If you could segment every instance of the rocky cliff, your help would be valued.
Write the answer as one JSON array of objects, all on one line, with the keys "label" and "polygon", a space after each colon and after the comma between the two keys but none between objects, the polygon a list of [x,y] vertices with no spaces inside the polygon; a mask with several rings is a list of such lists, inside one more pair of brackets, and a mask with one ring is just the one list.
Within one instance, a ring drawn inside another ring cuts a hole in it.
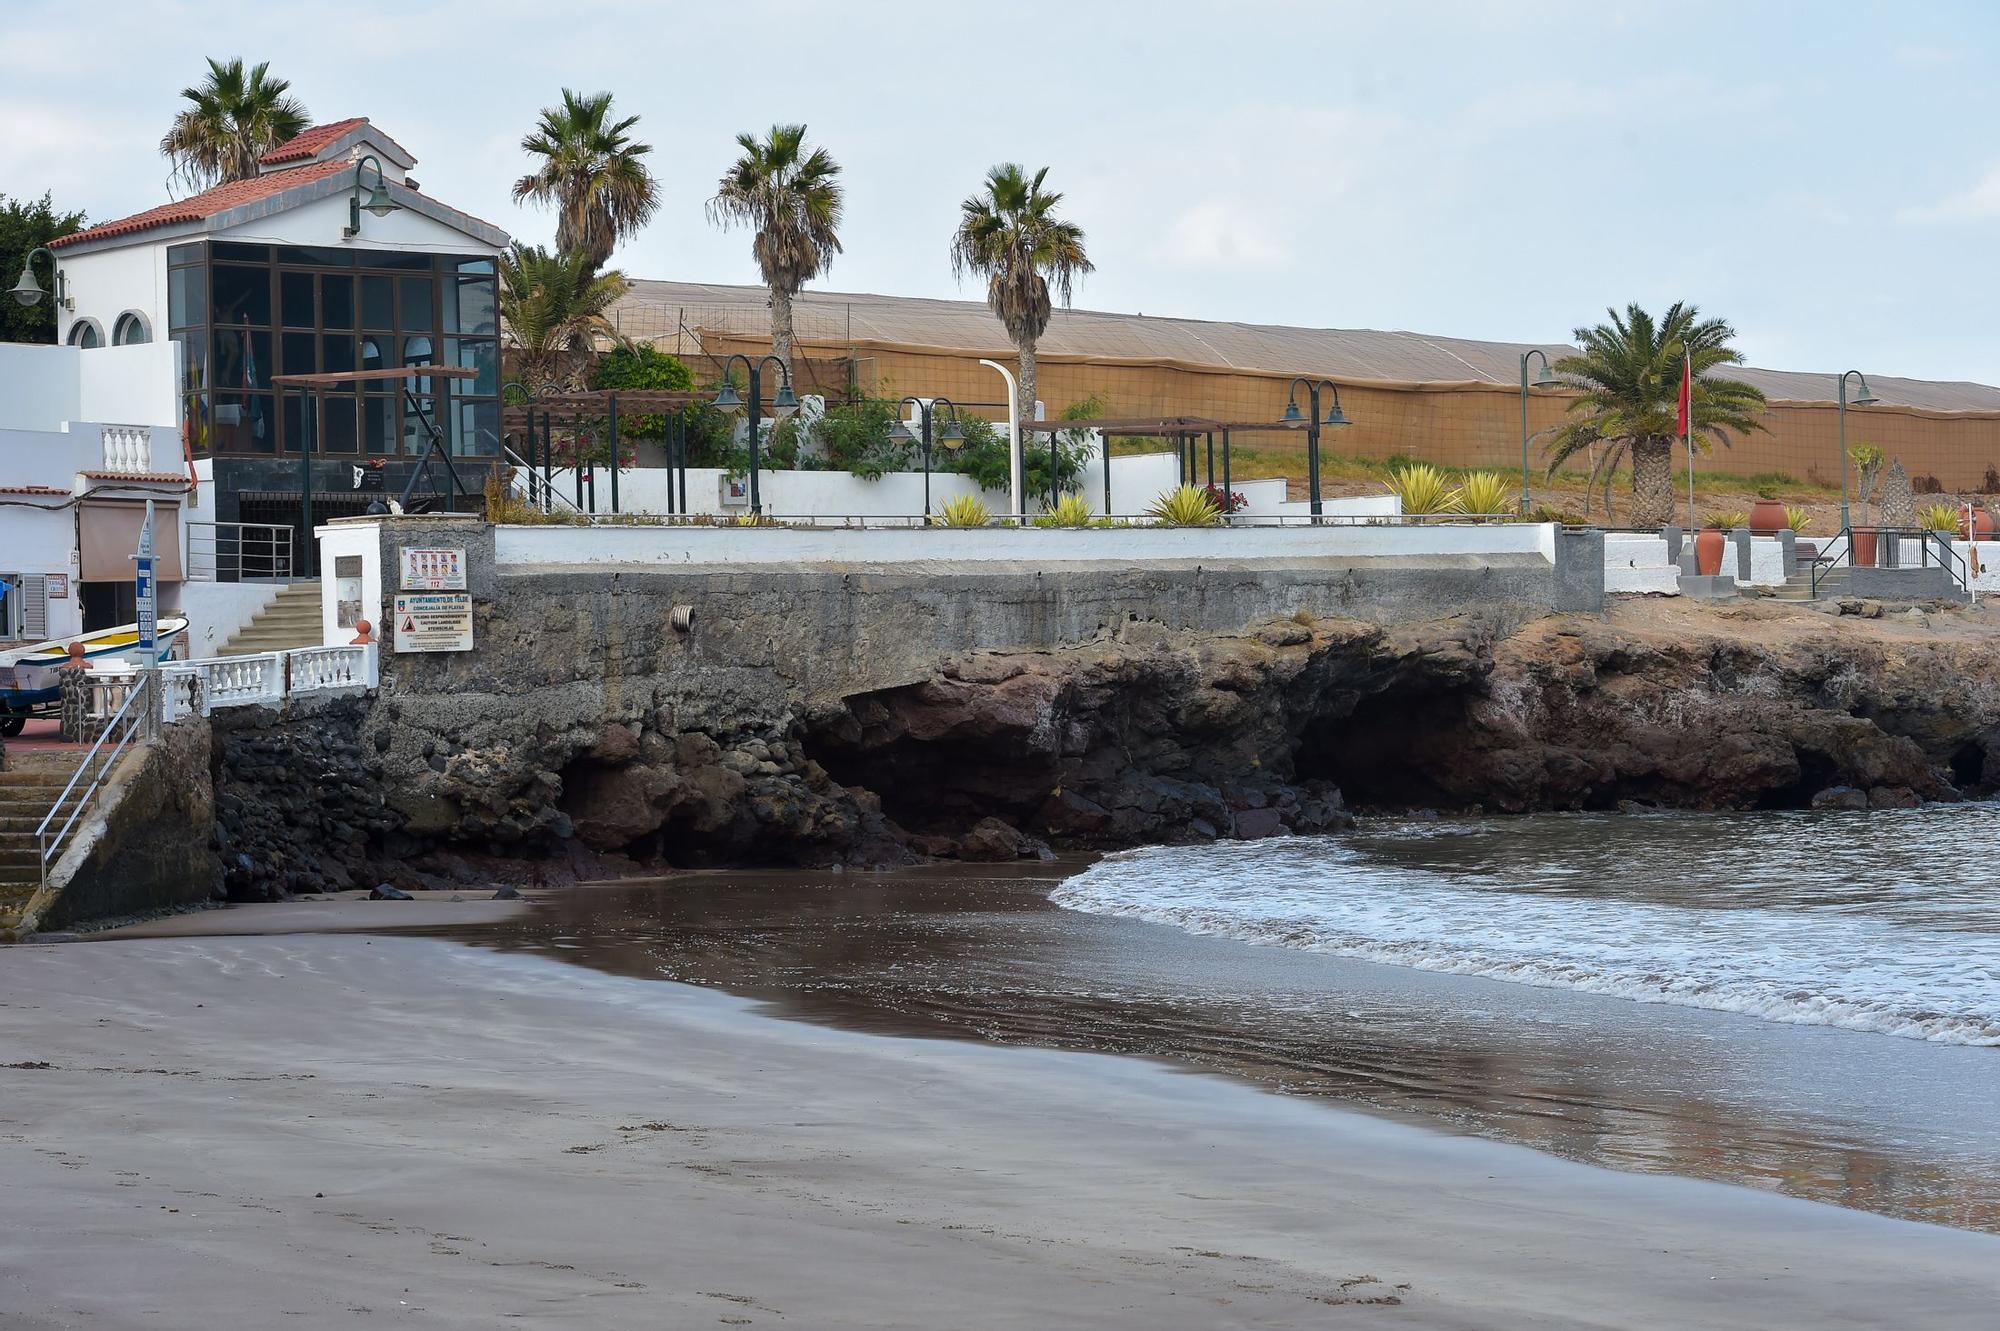
[{"label": "rocky cliff", "polygon": [[[897,863],[925,854],[991,858],[1083,847],[1311,832],[1342,826],[1350,808],[1528,811],[1646,804],[1690,808],[1893,806],[1986,793],[2000,782],[2000,686],[1994,672],[2000,623],[1982,610],[1946,610],[1870,619],[1764,605],[1716,608],[1630,601],[1605,616],[1551,616],[1517,624],[1469,615],[1394,626],[1296,615],[1237,634],[1191,633],[1131,620],[1080,645],[1036,652],[980,651],[945,660],[927,679],[849,696],[760,708],[692,700],[671,678],[624,679],[613,704],[553,721],[549,710],[460,699],[445,709],[403,696],[358,705],[310,764],[354,807],[322,823],[338,847],[319,847],[312,817],[269,818],[233,784],[220,802],[225,845],[276,845],[294,868],[335,861],[339,875],[466,873],[461,856],[494,856],[558,863],[565,874],[640,864]],[[282,738],[261,730],[224,744],[224,770],[276,759]]]}]

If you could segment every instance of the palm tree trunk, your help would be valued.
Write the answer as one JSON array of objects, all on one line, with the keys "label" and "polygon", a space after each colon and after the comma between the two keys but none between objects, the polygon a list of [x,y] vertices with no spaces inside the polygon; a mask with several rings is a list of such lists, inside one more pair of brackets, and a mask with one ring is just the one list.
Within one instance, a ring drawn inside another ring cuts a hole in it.
[{"label": "palm tree trunk", "polygon": [[792,355],[794,335],[793,314],[793,300],[790,292],[779,286],[771,286],[771,301],[772,353],[785,365],[788,375],[792,369]]},{"label": "palm tree trunk", "polygon": [[1019,357],[1018,389],[1019,393],[1019,418],[1024,424],[1035,419],[1034,409],[1037,396],[1036,338],[1031,334],[1024,334],[1017,342]]},{"label": "palm tree trunk", "polygon": [[1652,435],[1633,438],[1629,450],[1633,471],[1633,498],[1631,523],[1636,529],[1662,526],[1672,520],[1674,506],[1673,441],[1672,436]]}]

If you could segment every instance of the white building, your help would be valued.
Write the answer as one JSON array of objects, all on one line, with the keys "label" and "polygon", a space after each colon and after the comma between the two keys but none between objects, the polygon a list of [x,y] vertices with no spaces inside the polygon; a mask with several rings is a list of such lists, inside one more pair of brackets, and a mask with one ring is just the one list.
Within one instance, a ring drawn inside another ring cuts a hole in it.
[{"label": "white building", "polygon": [[[178,349],[179,369],[168,394],[199,475],[213,488],[211,519],[224,523],[281,523],[302,535],[310,523],[366,508],[353,480],[358,462],[377,461],[388,489],[398,490],[428,443],[427,418],[442,430],[456,456],[467,457],[476,486],[498,445],[500,356],[496,261],[506,233],[423,194],[409,174],[416,160],[390,137],[359,117],[312,128],[266,155],[262,173],[53,241],[60,277],[59,340],[89,355],[94,348],[166,344]],[[273,375],[453,364],[479,372],[467,380],[424,379],[349,385],[322,393],[315,409],[304,392],[277,390]],[[293,568],[305,572],[310,548],[297,538]]]},{"label": "white building", "polygon": [[187,558],[182,512],[193,491],[192,470],[178,426],[176,348],[170,343],[84,350],[76,347],[0,344],[0,579],[8,592],[0,602],[0,648],[36,643],[130,622],[135,617],[133,556],[147,499],[154,501],[161,605],[176,604]]}]

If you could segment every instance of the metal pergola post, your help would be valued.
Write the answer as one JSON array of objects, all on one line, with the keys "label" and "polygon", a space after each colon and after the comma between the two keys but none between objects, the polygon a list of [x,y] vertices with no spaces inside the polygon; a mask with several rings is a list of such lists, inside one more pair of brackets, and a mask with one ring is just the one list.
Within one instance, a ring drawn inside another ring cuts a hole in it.
[{"label": "metal pergola post", "polygon": [[[613,513],[618,511],[618,488],[620,464],[617,395],[613,394],[608,401],[608,419],[610,482],[610,494]],[[595,511],[594,494],[594,471],[592,481],[592,510]]]}]

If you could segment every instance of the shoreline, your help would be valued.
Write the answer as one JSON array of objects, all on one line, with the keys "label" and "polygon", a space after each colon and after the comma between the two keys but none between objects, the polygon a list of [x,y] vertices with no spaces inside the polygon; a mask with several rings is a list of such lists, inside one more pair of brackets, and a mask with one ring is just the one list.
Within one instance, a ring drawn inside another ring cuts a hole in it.
[{"label": "shoreline", "polygon": [[[826,1327],[1322,1325],[1333,1306],[1357,1326],[1983,1327],[2000,1292],[2000,1239],[1682,1178],[1616,1173],[1125,1057],[858,1033],[759,1013],[756,1000],[414,936],[112,939],[11,953],[11,995],[0,1015],[0,1057],[1,1069],[10,1188],[0,1195],[7,1305],[35,1328],[84,1319],[111,1326],[350,1322],[360,1309],[458,1327],[589,1310],[593,1326],[799,1323]],[[116,1280],[98,1268],[106,1250],[119,1253]]]}]

